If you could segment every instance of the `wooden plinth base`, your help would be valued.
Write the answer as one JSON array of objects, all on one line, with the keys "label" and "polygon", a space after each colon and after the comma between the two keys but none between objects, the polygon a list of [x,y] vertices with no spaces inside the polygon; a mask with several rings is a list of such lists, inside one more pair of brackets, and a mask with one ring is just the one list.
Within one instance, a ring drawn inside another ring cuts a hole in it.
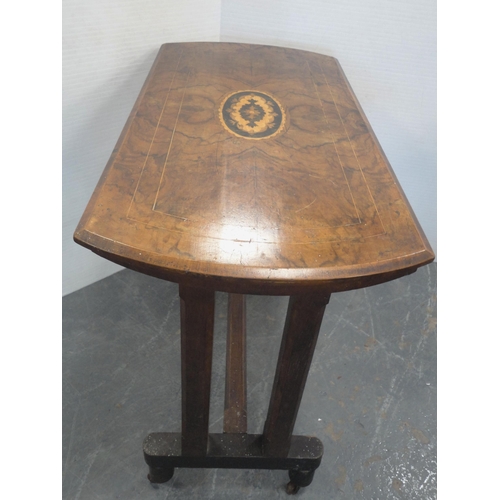
[{"label": "wooden plinth base", "polygon": [[266,456],[263,451],[262,440],[262,435],[239,433],[209,434],[207,454],[203,456],[188,456],[182,455],[181,447],[182,441],[181,433],[153,433],[148,435],[144,442],[143,448],[145,460],[150,469],[149,480],[155,483],[167,482],[172,476],[175,468],[223,468],[246,469],[269,469],[288,470],[293,488],[289,485],[287,491],[294,493],[301,487],[307,486],[311,483],[314,473],[321,463],[323,448],[321,441],[317,437],[299,436],[292,436],[290,448],[287,457]]}]

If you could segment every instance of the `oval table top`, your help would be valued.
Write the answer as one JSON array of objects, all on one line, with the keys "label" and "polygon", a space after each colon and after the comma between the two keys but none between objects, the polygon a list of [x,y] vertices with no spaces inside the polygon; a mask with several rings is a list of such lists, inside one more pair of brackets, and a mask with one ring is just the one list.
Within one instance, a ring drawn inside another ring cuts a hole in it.
[{"label": "oval table top", "polygon": [[198,42],[163,44],[110,159],[74,235],[75,241],[100,255],[129,268],[175,282],[185,282],[237,293],[289,294],[320,288],[336,291],[371,285],[407,274],[435,259],[431,248],[336,58],[294,49],[247,44]]}]

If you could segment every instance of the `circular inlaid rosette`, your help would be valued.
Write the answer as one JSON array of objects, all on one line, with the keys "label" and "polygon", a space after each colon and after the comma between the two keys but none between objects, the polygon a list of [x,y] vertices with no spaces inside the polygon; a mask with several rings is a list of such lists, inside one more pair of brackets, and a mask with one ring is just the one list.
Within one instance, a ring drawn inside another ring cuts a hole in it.
[{"label": "circular inlaid rosette", "polygon": [[284,129],[285,121],[285,113],[283,108],[279,102],[273,97],[266,93],[252,90],[244,90],[235,92],[226,97],[220,106],[219,115],[222,124],[227,131],[239,137],[250,139],[266,139],[274,136],[279,133]]}]

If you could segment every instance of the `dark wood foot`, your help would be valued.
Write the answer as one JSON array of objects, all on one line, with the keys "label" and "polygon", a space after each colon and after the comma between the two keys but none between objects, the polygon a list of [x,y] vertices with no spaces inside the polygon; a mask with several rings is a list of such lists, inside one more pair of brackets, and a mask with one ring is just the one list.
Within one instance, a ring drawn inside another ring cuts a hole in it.
[{"label": "dark wood foot", "polygon": [[163,467],[151,467],[150,465],[149,470],[148,478],[151,483],[164,483],[168,481],[173,477],[174,471],[174,467],[161,468]]},{"label": "dark wood foot", "polygon": [[289,475],[290,481],[287,485],[286,490],[288,494],[296,494],[300,488],[308,486],[312,483],[315,473],[315,469],[311,470],[299,470],[293,469],[289,471]]}]

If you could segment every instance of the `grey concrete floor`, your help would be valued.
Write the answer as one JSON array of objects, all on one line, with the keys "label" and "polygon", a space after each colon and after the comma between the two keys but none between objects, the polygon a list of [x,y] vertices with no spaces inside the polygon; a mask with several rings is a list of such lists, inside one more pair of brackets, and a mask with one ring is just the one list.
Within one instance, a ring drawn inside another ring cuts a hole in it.
[{"label": "grey concrete floor", "polygon": [[[142,453],[142,441],[149,432],[180,432],[180,323],[177,285],[125,270],[63,298],[63,496],[64,500],[131,499],[290,499],[284,488],[288,480],[286,471],[202,469],[177,469],[172,480],[162,485],[150,485]],[[301,489],[295,498],[328,499],[436,499],[436,264],[431,264],[410,276],[371,288],[333,294],[325,315],[294,433],[317,436],[324,444],[324,458],[311,486]],[[261,433],[264,423],[287,305],[287,297],[247,296],[249,433]],[[217,293],[210,432],[221,432],[224,392],[226,295]]]}]

